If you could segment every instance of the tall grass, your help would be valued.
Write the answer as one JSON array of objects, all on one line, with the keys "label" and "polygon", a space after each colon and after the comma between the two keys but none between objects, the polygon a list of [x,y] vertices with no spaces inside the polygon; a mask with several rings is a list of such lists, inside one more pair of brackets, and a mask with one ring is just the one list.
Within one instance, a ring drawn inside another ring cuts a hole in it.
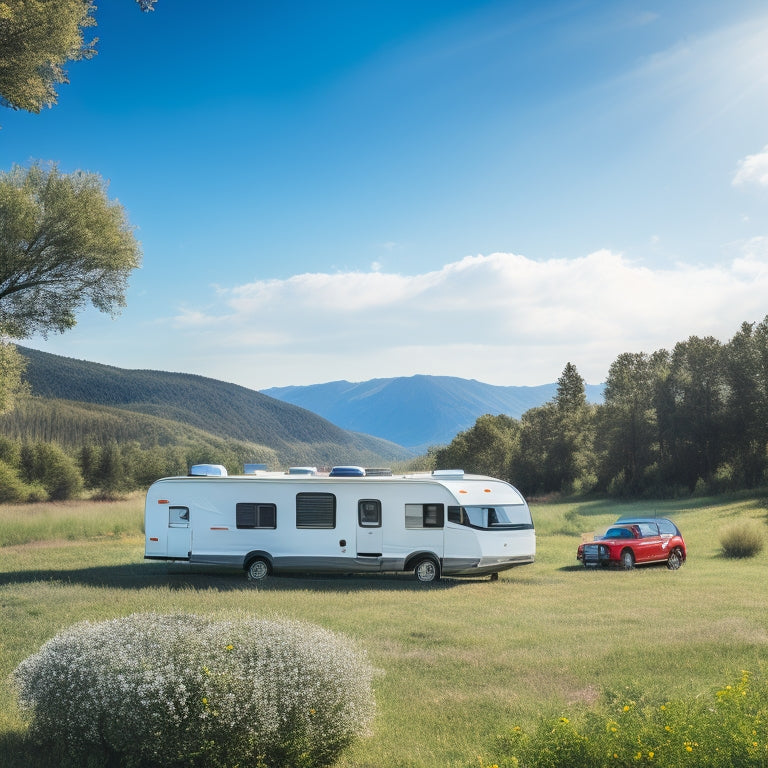
[{"label": "tall grass", "polygon": [[134,535],[141,533],[143,524],[142,498],[135,494],[126,500],[95,503],[87,500],[10,505],[0,505],[0,547],[24,544],[32,542],[63,540],[86,540],[100,537]]},{"label": "tall grass", "polygon": [[[447,579],[427,589],[408,576],[274,578],[261,587],[252,586],[242,573],[143,561],[140,499],[133,500],[134,533],[69,539],[57,533],[54,540],[0,547],[0,768],[14,768],[14,740],[24,726],[5,678],[16,665],[61,630],[82,619],[99,620],[120,617],[137,611],[188,612],[224,618],[243,614],[305,620],[352,637],[384,674],[375,681],[377,712],[372,737],[341,758],[341,768],[466,768],[494,755],[497,736],[515,725],[534,730],[543,717],[557,718],[577,707],[592,707],[604,691],[641,690],[652,700],[678,699],[707,693],[742,674],[741,670],[757,670],[768,650],[768,594],[754,585],[764,584],[768,555],[765,551],[747,561],[722,558],[718,532],[729,523],[750,518],[765,526],[765,503],[759,498],[739,497],[646,505],[601,502],[533,505],[538,534],[537,563],[504,573],[496,583],[483,579]],[[690,551],[684,568],[672,573],[662,566],[623,572],[586,570],[574,559],[581,532],[599,531],[623,514],[656,513],[674,518],[683,531]],[[56,505],[57,514],[78,517],[81,513]]]}]

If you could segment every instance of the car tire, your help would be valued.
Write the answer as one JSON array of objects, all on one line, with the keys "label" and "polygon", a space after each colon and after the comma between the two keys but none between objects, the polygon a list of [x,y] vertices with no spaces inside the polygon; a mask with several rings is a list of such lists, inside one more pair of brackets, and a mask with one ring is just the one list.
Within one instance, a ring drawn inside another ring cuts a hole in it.
[{"label": "car tire", "polygon": [[622,551],[620,558],[620,563],[621,567],[625,570],[630,570],[634,567],[635,561],[634,555],[631,550],[626,549]]},{"label": "car tire", "polygon": [[667,562],[667,568],[671,570],[677,570],[682,566],[683,562],[682,552],[679,548],[675,548],[670,553]]},{"label": "car tire", "polygon": [[247,576],[250,581],[261,581],[268,577],[271,573],[271,568],[269,562],[263,558],[256,558],[250,562],[247,568]]},{"label": "car tire", "polygon": [[414,573],[418,581],[425,583],[429,583],[440,579],[439,566],[435,560],[430,557],[419,559],[414,568]]}]

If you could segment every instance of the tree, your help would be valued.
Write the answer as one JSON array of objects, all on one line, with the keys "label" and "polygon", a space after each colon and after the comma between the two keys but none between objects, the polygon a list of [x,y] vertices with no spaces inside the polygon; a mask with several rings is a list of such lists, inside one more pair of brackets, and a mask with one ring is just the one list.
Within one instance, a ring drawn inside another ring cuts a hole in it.
[{"label": "tree", "polygon": [[461,468],[468,472],[484,474],[504,479],[509,478],[510,466],[517,452],[519,435],[519,422],[509,416],[502,414],[496,415],[486,414],[479,417],[471,428],[459,433],[449,445],[436,451],[435,460],[436,468]]},{"label": "tree", "polygon": [[610,365],[604,395],[605,401],[600,413],[599,440],[603,455],[601,464],[604,486],[613,481],[614,490],[633,493],[641,491],[646,473],[658,456],[658,431],[655,401],[656,383],[663,374],[668,355],[663,351],[649,355],[645,353],[623,353]]},{"label": "tree", "polygon": [[125,304],[125,292],[129,273],[140,265],[141,251],[121,205],[108,199],[106,184],[97,174],[79,172],[62,175],[54,164],[47,169],[36,163],[28,169],[16,166],[9,172],[0,173],[0,335],[18,339],[29,337],[34,333],[62,332],[76,325],[75,312],[88,302],[101,311],[112,314]]},{"label": "tree", "polygon": [[672,429],[672,458],[675,463],[675,475],[693,491],[699,480],[708,483],[712,480],[724,453],[725,409],[728,393],[728,384],[723,364],[724,352],[722,344],[713,337],[690,337],[687,341],[676,344],[672,353],[668,380],[675,407]]},{"label": "tree", "polygon": [[[67,62],[90,58],[95,55],[97,38],[86,39],[84,29],[97,25],[93,15],[96,7],[91,0],[3,0],[0,4],[0,103],[10,108],[39,113],[43,107],[50,107],[57,102],[56,85],[69,82],[65,68]],[[136,0],[142,11],[153,10],[154,0]]]},{"label": "tree", "polygon": [[17,397],[28,389],[22,378],[26,365],[26,359],[21,355],[13,344],[4,342],[0,334],[0,415],[12,409]]}]

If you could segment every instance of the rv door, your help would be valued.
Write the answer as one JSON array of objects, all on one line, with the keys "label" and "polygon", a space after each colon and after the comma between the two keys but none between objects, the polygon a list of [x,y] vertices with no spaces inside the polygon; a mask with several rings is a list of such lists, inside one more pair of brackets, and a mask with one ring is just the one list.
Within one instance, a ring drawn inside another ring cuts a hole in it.
[{"label": "rv door", "polygon": [[360,499],[358,504],[357,549],[357,556],[382,557],[382,510],[381,501],[376,499]]},{"label": "rv door", "polygon": [[167,545],[167,556],[170,558],[181,558],[185,559],[189,558],[191,549],[191,540],[190,511],[188,507],[182,506],[170,506],[169,511]]}]

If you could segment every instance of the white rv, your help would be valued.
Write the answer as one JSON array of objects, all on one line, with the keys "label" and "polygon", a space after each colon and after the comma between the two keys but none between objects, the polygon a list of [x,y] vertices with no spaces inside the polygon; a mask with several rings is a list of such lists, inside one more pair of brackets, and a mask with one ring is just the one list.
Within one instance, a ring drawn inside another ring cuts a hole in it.
[{"label": "white rv", "polygon": [[431,474],[384,476],[379,469],[367,476],[363,469],[351,467],[334,468],[330,475],[262,473],[228,477],[222,467],[192,468],[191,476],[160,479],[148,489],[145,512],[146,558],[242,568],[254,580],[285,572],[339,573],[414,572],[418,580],[429,583],[443,575],[458,576],[490,575],[494,580],[500,571],[535,561],[535,533],[530,511],[522,495],[510,484],[493,478],[465,474],[459,470],[437,471]]}]

